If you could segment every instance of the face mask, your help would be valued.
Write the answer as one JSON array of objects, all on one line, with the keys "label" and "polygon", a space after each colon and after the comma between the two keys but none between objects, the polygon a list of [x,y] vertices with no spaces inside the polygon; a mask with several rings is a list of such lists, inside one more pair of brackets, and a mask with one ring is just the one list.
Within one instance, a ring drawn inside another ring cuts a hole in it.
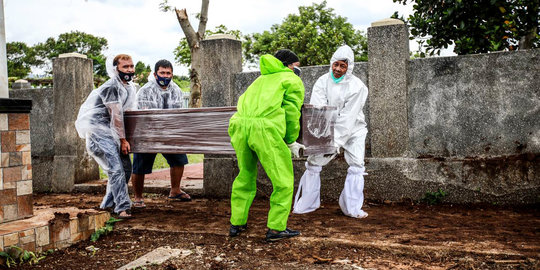
[{"label": "face mask", "polygon": [[331,72],[331,77],[335,83],[338,83],[344,79],[345,75],[345,74],[341,76],[342,77],[336,79],[333,74],[333,72]]},{"label": "face mask", "polygon": [[301,69],[295,66],[294,65],[293,72],[298,76],[302,75],[301,74]]},{"label": "face mask", "polygon": [[160,77],[159,75],[155,74],[157,78],[156,79],[157,83],[161,86],[168,86],[172,79],[173,78]]},{"label": "face mask", "polygon": [[118,71],[119,75],[122,80],[123,78],[123,80],[128,82],[132,80],[134,75],[134,73],[125,73],[119,70]]}]

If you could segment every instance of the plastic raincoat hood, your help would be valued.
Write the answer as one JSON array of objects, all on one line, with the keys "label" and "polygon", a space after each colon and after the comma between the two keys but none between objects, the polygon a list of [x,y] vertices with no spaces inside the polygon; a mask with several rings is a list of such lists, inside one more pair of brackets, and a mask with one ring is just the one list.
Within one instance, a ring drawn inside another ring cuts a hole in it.
[{"label": "plastic raincoat hood", "polygon": [[333,63],[339,60],[347,60],[348,66],[347,73],[346,71],[345,78],[339,83],[343,83],[351,80],[353,75],[352,74],[354,67],[354,54],[352,50],[349,46],[346,45],[342,45],[344,46],[339,47],[333,55],[330,62],[330,66],[329,70],[331,74],[332,72],[332,67]]}]

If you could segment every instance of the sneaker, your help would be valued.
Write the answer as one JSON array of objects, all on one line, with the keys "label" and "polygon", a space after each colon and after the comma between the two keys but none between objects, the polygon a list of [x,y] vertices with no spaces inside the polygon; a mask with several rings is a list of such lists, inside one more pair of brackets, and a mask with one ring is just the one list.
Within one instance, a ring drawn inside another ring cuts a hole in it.
[{"label": "sneaker", "polygon": [[292,230],[288,228],[284,229],[286,230],[281,231],[277,231],[269,229],[266,234],[266,241],[271,242],[277,241],[283,239],[294,237],[300,235],[300,232],[298,231]]},{"label": "sneaker", "polygon": [[247,230],[247,224],[243,225],[239,225],[237,226],[235,225],[231,225],[229,232],[229,236],[232,237],[238,236],[240,233],[246,230]]}]

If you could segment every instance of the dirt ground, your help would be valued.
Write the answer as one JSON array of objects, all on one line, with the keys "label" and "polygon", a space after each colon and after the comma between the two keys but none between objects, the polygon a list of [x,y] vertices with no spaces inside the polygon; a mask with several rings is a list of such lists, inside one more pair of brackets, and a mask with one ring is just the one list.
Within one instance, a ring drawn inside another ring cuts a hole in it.
[{"label": "dirt ground", "polygon": [[[256,199],[251,209],[248,232],[236,238],[228,238],[230,208],[228,200],[213,200],[197,198],[190,202],[169,202],[165,196],[146,193],[147,208],[135,211],[133,219],[118,222],[113,232],[101,238],[96,242],[84,241],[66,249],[57,251],[49,255],[36,266],[25,266],[20,269],[116,269],[156,248],[164,246],[186,250],[188,255],[171,259],[160,265],[148,265],[145,269],[540,269],[540,210],[538,206],[521,207],[446,205],[430,206],[411,202],[391,203],[368,202],[365,208],[370,217],[358,220],[342,215],[337,202],[323,202],[320,210],[304,215],[291,215],[288,227],[302,231],[300,237],[269,244],[264,241],[268,199]],[[82,194],[48,194],[35,196],[35,205],[74,206],[81,208],[96,208],[103,194]],[[99,249],[93,254],[85,249],[92,245]]]}]

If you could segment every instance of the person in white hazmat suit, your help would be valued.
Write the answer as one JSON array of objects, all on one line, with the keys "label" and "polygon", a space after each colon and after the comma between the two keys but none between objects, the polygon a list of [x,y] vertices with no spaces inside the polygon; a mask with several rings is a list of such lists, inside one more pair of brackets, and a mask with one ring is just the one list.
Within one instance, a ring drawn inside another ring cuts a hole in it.
[{"label": "person in white hazmat suit", "polygon": [[345,215],[357,218],[363,218],[369,215],[362,209],[364,196],[363,192],[365,171],[364,164],[365,141],[367,130],[363,109],[368,93],[368,88],[360,79],[352,74],[354,66],[354,55],[352,50],[349,46],[345,45],[338,48],[331,58],[330,65],[330,71],[318,79],[313,88],[310,104],[324,106],[337,106],[337,117],[334,128],[334,143],[337,151],[331,155],[317,155],[309,156],[305,165],[306,169],[300,181],[294,203],[293,213],[301,214],[315,211],[320,205],[320,174],[322,167],[326,165],[343,149],[346,162],[349,166],[344,187],[339,199],[339,205]]},{"label": "person in white hazmat suit", "polygon": [[129,197],[127,185],[131,175],[132,166],[129,156],[130,146],[125,137],[124,120],[124,111],[133,109],[135,104],[136,90],[134,85],[131,81],[134,75],[134,66],[131,56],[124,54],[118,54],[114,59],[108,58],[106,65],[110,79],[98,88],[93,90],[81,107],[75,125],[80,137],[86,139],[86,148],[89,153],[109,176],[105,195],[100,206],[101,209],[114,207],[113,211],[118,214],[118,218],[130,218],[131,201]]}]

